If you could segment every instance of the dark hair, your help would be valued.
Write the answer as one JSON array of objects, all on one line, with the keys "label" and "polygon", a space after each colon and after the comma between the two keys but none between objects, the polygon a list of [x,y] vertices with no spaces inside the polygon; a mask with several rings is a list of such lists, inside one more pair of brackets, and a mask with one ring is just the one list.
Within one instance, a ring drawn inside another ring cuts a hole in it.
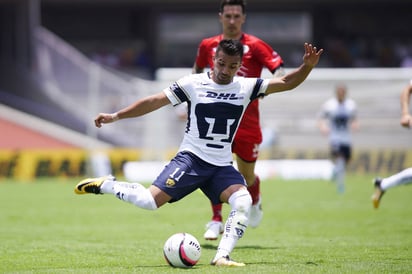
[{"label": "dark hair", "polygon": [[224,39],[220,41],[216,50],[216,55],[219,51],[223,51],[226,54],[231,56],[235,56],[238,55],[241,59],[243,56],[243,44],[238,40],[228,39]]},{"label": "dark hair", "polygon": [[220,12],[223,12],[224,7],[227,5],[237,5],[241,6],[242,10],[242,13],[245,14],[246,10],[246,1],[244,0],[222,0],[220,4]]}]

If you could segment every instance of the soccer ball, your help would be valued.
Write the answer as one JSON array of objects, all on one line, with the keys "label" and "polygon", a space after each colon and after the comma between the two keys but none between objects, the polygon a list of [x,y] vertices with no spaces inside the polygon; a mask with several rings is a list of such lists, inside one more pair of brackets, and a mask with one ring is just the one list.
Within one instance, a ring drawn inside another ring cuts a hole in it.
[{"label": "soccer ball", "polygon": [[173,267],[188,268],[192,267],[199,261],[201,254],[201,247],[197,239],[192,235],[188,233],[177,233],[168,238],[168,239],[165,243],[163,249],[164,256],[169,265]]}]

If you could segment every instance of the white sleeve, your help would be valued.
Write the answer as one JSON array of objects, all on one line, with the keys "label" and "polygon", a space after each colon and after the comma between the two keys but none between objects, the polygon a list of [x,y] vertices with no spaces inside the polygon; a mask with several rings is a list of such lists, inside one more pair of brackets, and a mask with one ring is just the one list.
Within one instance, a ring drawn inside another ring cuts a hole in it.
[{"label": "white sleeve", "polygon": [[263,81],[260,88],[258,93],[263,96],[265,96],[266,91],[268,87],[269,81],[269,79],[263,79]]},{"label": "white sleeve", "polygon": [[185,91],[185,87],[187,87],[191,85],[192,78],[189,76],[185,76],[175,82],[167,88],[162,91],[166,94],[166,95],[173,106],[175,106],[189,100],[189,96],[187,92]]},{"label": "white sleeve", "polygon": [[168,98],[172,105],[175,106],[180,104],[182,102],[178,101],[178,100],[176,96],[171,92],[170,88],[165,88],[163,91]]}]

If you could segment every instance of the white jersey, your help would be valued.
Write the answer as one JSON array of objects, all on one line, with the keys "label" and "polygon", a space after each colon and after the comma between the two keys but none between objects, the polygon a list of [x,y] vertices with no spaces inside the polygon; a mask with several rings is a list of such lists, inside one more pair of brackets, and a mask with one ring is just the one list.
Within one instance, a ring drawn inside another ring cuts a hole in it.
[{"label": "white jersey", "polygon": [[330,132],[329,139],[332,144],[343,144],[350,145],[351,143],[350,123],[356,118],[356,103],[351,99],[346,99],[341,103],[335,98],[331,98],[323,104],[322,109],[321,107],[320,117],[328,120],[329,124]]},{"label": "white jersey", "polygon": [[177,81],[164,91],[171,102],[174,106],[184,102],[188,102],[188,119],[184,137],[179,149],[179,151],[189,151],[208,163],[218,166],[222,166],[231,165],[233,160],[231,146],[234,137],[244,112],[248,104],[253,100],[264,95],[269,81],[258,78],[254,78],[234,77],[233,82],[227,85],[222,85],[216,84],[209,76],[209,72],[198,74],[192,74],[182,78]]}]

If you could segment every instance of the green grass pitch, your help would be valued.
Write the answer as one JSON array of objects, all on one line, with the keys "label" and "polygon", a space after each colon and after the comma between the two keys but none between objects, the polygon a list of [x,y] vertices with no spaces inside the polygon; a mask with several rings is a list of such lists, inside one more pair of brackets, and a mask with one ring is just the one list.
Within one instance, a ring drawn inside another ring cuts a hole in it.
[{"label": "green grass pitch", "polygon": [[[262,182],[264,220],[257,229],[249,228],[232,253],[233,259],[247,263],[243,268],[218,268],[209,264],[215,253],[217,243],[203,240],[204,225],[210,218],[209,201],[198,190],[178,203],[168,204],[156,211],[146,211],[120,201],[110,195],[75,195],[72,190],[78,179],[43,179],[28,183],[5,180],[0,181],[0,273],[303,273],[412,273],[412,186],[403,186],[389,190],[383,198],[380,209],[373,210],[370,198],[373,190],[371,182],[372,176],[348,174],[347,178],[346,191],[343,195],[337,193],[333,184],[327,181],[299,181],[267,180]],[[197,237],[202,247],[202,257],[194,268],[187,270],[170,268],[163,257],[162,248],[167,238],[175,232],[188,232]],[[229,206],[224,205],[224,217],[228,212]]]}]

